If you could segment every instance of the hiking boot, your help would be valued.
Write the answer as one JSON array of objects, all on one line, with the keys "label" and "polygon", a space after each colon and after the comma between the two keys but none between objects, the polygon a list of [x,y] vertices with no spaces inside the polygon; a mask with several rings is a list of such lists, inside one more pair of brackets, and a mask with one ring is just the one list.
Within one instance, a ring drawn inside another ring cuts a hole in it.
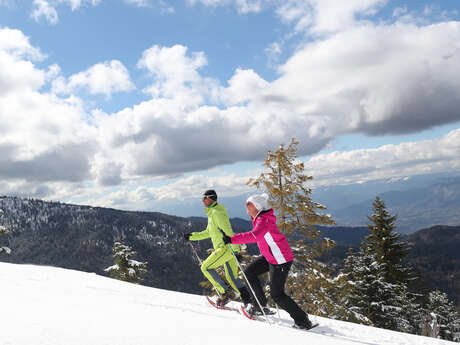
[{"label": "hiking boot", "polygon": [[216,300],[216,305],[221,306],[223,306],[227,304],[230,300],[234,299],[235,295],[233,291],[234,290],[229,289],[220,297]]},{"label": "hiking boot", "polygon": [[250,316],[261,315],[262,315],[262,312],[259,306],[257,305],[249,304],[244,306],[247,312]]},{"label": "hiking boot", "polygon": [[292,327],[294,328],[308,330],[312,328],[312,324],[311,322],[308,318],[303,321],[298,323],[296,322]]}]

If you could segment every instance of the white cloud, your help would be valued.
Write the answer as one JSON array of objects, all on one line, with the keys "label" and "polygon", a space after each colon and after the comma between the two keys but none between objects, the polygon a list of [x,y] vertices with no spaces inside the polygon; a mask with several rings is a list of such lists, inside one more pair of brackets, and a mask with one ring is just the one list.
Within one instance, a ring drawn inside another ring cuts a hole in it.
[{"label": "white cloud", "polygon": [[129,91],[135,89],[135,87],[125,66],[119,60],[113,60],[97,64],[82,72],[70,76],[67,81],[62,77],[56,78],[53,83],[53,92],[67,94],[74,92],[80,88],[86,88],[92,94],[103,94],[109,97],[113,94],[112,93]]},{"label": "white cloud", "polygon": [[[152,73],[155,82],[149,88],[153,99],[114,114],[99,117],[100,137],[110,157],[116,157],[118,163],[123,163],[123,177],[154,176],[182,173],[245,160],[261,159],[266,151],[293,137],[300,139],[299,153],[303,155],[317,152],[336,136],[353,132],[371,135],[409,133],[460,120],[460,50],[459,23],[444,23],[422,27],[398,23],[390,26],[361,26],[309,44],[296,52],[280,69],[280,78],[268,83],[254,71],[237,69],[226,88],[200,75],[199,70],[208,62],[203,53],[188,53],[185,46],[161,47],[155,46],[145,51],[138,65]],[[212,99],[217,100],[214,106],[209,103]]]},{"label": "white cloud", "polygon": [[93,206],[112,207],[117,208],[138,210],[141,209],[151,209],[157,205],[166,201],[172,201],[176,202],[191,199],[195,199],[211,186],[219,192],[219,197],[228,197],[240,195],[248,191],[246,184],[248,177],[231,174],[230,175],[216,176],[212,177],[204,175],[195,175],[179,179],[176,181],[160,187],[152,187],[138,186],[134,188],[127,186],[123,186],[114,191],[106,193],[101,192],[99,197],[95,197],[94,194],[88,195],[89,199],[86,203]]},{"label": "white cloud", "polygon": [[261,11],[262,9],[262,1],[260,0],[236,0],[236,4],[237,8],[240,13],[257,13]]},{"label": "white cloud", "polygon": [[37,23],[43,16],[51,25],[56,25],[59,21],[58,15],[56,10],[48,1],[44,0],[34,0],[33,3],[33,9],[31,15]]},{"label": "white cloud", "polygon": [[359,132],[373,135],[405,133],[413,132],[441,124],[460,120],[457,110],[460,105],[460,38],[459,34],[460,22],[450,22],[420,27],[414,25],[398,23],[386,26],[361,26],[309,44],[297,51],[279,70],[282,76],[272,83],[266,92],[266,99],[279,99],[295,113],[315,117],[319,121],[326,121],[326,126],[333,136],[347,132]]},{"label": "white cloud", "polygon": [[408,142],[397,145],[387,145],[374,149],[364,149],[345,152],[335,152],[327,154],[316,155],[306,162],[305,167],[309,174],[313,175],[315,183],[323,185],[348,184],[382,179],[399,178],[406,176],[451,171],[460,171],[460,129],[452,131],[440,139],[429,140],[417,142]]},{"label": "white cloud", "polygon": [[68,5],[70,6],[72,11],[74,11],[78,9],[83,5],[89,4],[87,5],[95,6],[99,5],[102,1],[103,0],[53,0],[58,4],[63,3]]},{"label": "white cloud", "polygon": [[161,47],[157,45],[143,52],[142,56],[138,63],[138,67],[148,70],[154,79],[154,83],[144,90],[156,98],[160,97],[181,99],[186,98],[189,100],[195,99],[195,104],[203,102],[205,96],[209,96],[210,88],[215,84],[213,80],[201,77],[198,70],[207,64],[207,58],[203,52],[194,52],[187,56],[187,47],[180,45],[175,45],[171,47]]},{"label": "white cloud", "polygon": [[[310,183],[311,187],[339,185],[354,183],[362,183],[375,180],[394,180],[405,179],[410,176],[450,171],[460,171],[460,128],[438,139],[415,142],[408,142],[397,145],[385,145],[375,149],[365,149],[316,155],[305,162],[305,170],[314,178]],[[226,197],[237,196],[251,191],[246,184],[249,178],[258,175],[263,171],[262,166],[259,171],[240,171],[244,175],[226,174],[220,174],[216,176],[197,174],[181,178],[159,187],[148,187],[142,186],[146,181],[126,186],[122,186],[115,191],[104,192],[99,189],[100,197],[96,197],[87,191],[88,203],[94,206],[113,207],[128,209],[151,209],[160,203],[172,201],[176,202],[194,199],[210,186],[219,191],[221,196]]]},{"label": "white cloud", "polygon": [[225,104],[230,105],[234,105],[243,103],[248,101],[254,99],[256,95],[261,93],[261,91],[267,87],[269,83],[263,79],[256,73],[252,70],[247,70],[237,69],[235,73],[232,77],[228,82],[229,86],[222,90],[221,98]]},{"label": "white cloud", "polygon": [[[119,184],[127,187],[118,192],[120,198],[127,196],[140,204],[150,198],[159,198],[171,191],[165,187],[163,194],[154,189],[132,188],[140,181],[150,181],[154,178],[181,174],[246,160],[260,160],[267,151],[295,136],[300,142],[300,154],[315,154],[337,135],[354,132],[372,135],[413,132],[460,120],[460,23],[452,22],[421,26],[399,22],[392,25],[356,25],[337,33],[332,33],[298,48],[291,58],[279,67],[279,78],[269,83],[251,69],[237,69],[226,86],[203,74],[208,61],[204,52],[189,52],[187,47],[179,45],[170,47],[154,46],[143,53],[137,65],[152,78],[151,85],[145,89],[153,98],[111,114],[96,111],[87,114],[82,100],[71,93],[84,86],[92,93],[101,93],[107,95],[133,87],[127,69],[117,60],[98,64],[65,80],[57,64],[39,69],[33,62],[44,58],[38,48],[33,47],[20,31],[0,28],[0,113],[2,178],[25,187],[33,180],[42,188],[36,193],[44,193],[47,185],[57,195],[72,195],[70,185],[86,184],[97,185],[106,195],[109,187]],[[388,161],[393,167],[381,167],[389,175],[398,173],[397,164],[405,159],[396,153],[399,146],[371,152],[353,152],[346,158],[338,157],[338,161],[358,161],[372,155]],[[365,163],[363,173],[353,172],[354,167],[345,164],[346,172],[335,179],[323,174],[321,178],[335,183],[381,176],[372,170],[372,163]],[[459,140],[455,131],[445,142],[424,144],[424,150],[431,146],[447,147],[447,141],[454,147],[448,155],[458,154],[454,146]],[[421,154],[411,171],[408,167],[405,174],[427,171],[429,166],[421,162],[428,159]],[[433,156],[439,169],[452,169],[456,167],[454,159],[440,161],[435,151]],[[54,91],[68,92],[69,96],[65,98],[43,91],[50,81],[54,81]],[[417,149],[409,145],[402,147],[417,158]],[[88,195],[90,189],[80,188],[81,195]],[[136,194],[131,197],[131,189],[136,189]],[[331,157],[324,158],[330,165]]]},{"label": "white cloud", "polygon": [[387,0],[349,0],[345,1],[327,0],[287,0],[282,3],[276,11],[282,20],[288,23],[295,23],[295,27],[296,31],[309,31],[316,34],[329,34],[348,29],[356,25],[360,21],[356,15],[365,16],[370,16],[375,14],[379,8],[383,7],[387,2]]},{"label": "white cloud", "polygon": [[280,56],[282,52],[282,49],[284,42],[272,42],[265,50],[265,51],[268,57],[268,65],[272,67],[275,62],[278,62]]},{"label": "white cloud", "polygon": [[149,7],[151,5],[149,0],[124,0],[125,3],[136,6],[137,7]]},{"label": "white cloud", "polygon": [[79,9],[83,5],[87,5],[96,6],[100,4],[103,0],[33,0],[33,8],[31,13],[31,17],[38,23],[42,17],[51,25],[55,25],[59,23],[59,17],[56,8],[62,4],[70,6],[72,11]]},{"label": "white cloud", "polygon": [[85,124],[81,101],[74,97],[62,99],[50,94],[40,92],[46,81],[50,72],[37,69],[33,63],[34,59],[41,57],[38,49],[31,46],[25,36],[18,31],[7,29],[0,29],[0,127],[2,134],[0,141],[1,161],[0,175],[3,179],[11,181],[79,181],[90,178],[90,160],[95,148],[94,141],[94,131]]},{"label": "white cloud", "polygon": [[234,5],[239,13],[245,14],[250,13],[257,13],[261,11],[265,2],[268,0],[187,0],[188,4],[194,5],[200,3],[205,6],[215,7],[219,6],[223,6]]},{"label": "white cloud", "polygon": [[0,28],[0,96],[10,94],[16,92],[24,92],[37,90],[43,85],[45,78],[45,74],[41,71],[35,69],[31,61],[39,61],[44,58],[39,49],[34,47],[30,44],[29,40],[21,31],[7,28]]},{"label": "white cloud", "polygon": [[10,55],[15,58],[20,58],[22,57],[30,59],[34,61],[37,60],[42,60],[46,57],[40,52],[40,49],[33,47],[30,43],[28,37],[23,34],[20,30],[15,29],[11,29],[7,27],[3,28],[0,25],[0,50]]}]

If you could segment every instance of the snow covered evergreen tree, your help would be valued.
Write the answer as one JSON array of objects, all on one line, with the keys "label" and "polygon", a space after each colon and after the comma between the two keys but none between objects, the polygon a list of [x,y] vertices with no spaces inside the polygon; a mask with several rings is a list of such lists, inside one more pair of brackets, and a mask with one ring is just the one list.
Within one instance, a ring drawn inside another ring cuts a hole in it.
[{"label": "snow covered evergreen tree", "polygon": [[[4,253],[9,254],[11,253],[11,249],[8,247],[4,246],[0,246],[0,254]],[[2,225],[0,225],[0,237],[4,236],[5,235],[9,234],[9,231]],[[1,208],[0,210],[0,218],[4,216],[3,215],[4,212]]]},{"label": "snow covered evergreen tree", "polygon": [[404,331],[409,323],[404,314],[404,299],[401,297],[406,287],[386,281],[384,263],[379,263],[373,255],[363,253],[359,261],[359,265],[355,268],[356,282],[355,288],[350,297],[350,306],[351,311],[368,319],[373,326],[383,328],[400,331]]},{"label": "snow covered evergreen tree", "polygon": [[327,238],[320,240],[320,231],[313,226],[319,224],[335,224],[330,215],[321,213],[326,207],[312,200],[311,196],[312,190],[306,185],[313,178],[305,174],[303,162],[298,161],[296,153],[299,142],[293,139],[287,148],[282,145],[275,152],[269,151],[266,155],[263,165],[267,168],[267,172],[262,173],[259,177],[249,180],[246,184],[265,190],[271,196],[271,205],[277,216],[278,226],[281,232],[288,235],[291,242],[295,242],[292,247],[296,258],[291,274],[287,282],[287,287],[293,294],[294,299],[311,313],[326,315],[331,308],[327,292],[332,281],[325,266],[313,259],[334,246],[335,242]]},{"label": "snow covered evergreen tree", "polygon": [[438,290],[429,292],[428,301],[425,307],[423,330],[422,335],[441,338],[447,340],[458,342],[460,342],[460,321],[459,316],[452,301],[448,300],[448,295]]},{"label": "snow covered evergreen tree", "polygon": [[348,306],[348,310],[342,312],[342,318],[346,320],[404,332],[416,333],[418,321],[414,317],[419,314],[420,307],[415,301],[415,296],[408,291],[408,284],[410,280],[409,269],[402,266],[402,259],[410,252],[407,244],[399,241],[399,235],[393,231],[395,227],[394,222],[397,218],[389,214],[383,201],[378,196],[373,204],[373,214],[368,218],[372,223],[368,227],[371,232],[362,243],[359,254],[355,256],[350,252],[346,258],[344,267],[337,278],[340,288],[338,296],[341,305]]},{"label": "snow covered evergreen tree", "polygon": [[359,296],[357,294],[357,286],[360,282],[360,273],[359,269],[361,265],[361,257],[354,254],[352,246],[347,252],[347,256],[344,261],[344,266],[340,271],[338,275],[335,279],[336,283],[336,288],[333,293],[339,307],[336,313],[337,317],[336,318],[341,320],[370,325],[371,321],[366,316],[361,313],[361,310],[353,305],[355,301],[359,300]]},{"label": "snow covered evergreen tree", "polygon": [[115,259],[115,264],[105,269],[105,271],[110,273],[113,278],[124,281],[134,283],[139,283],[142,281],[141,277],[146,271],[147,262],[140,262],[132,259],[136,253],[132,248],[124,243],[123,240],[118,240],[120,241],[115,242],[113,248],[112,247],[113,256]]},{"label": "snow covered evergreen tree", "polygon": [[383,264],[384,274],[386,281],[394,283],[408,283],[409,279],[409,269],[402,266],[402,261],[410,251],[407,242],[400,242],[400,235],[394,231],[395,227],[396,216],[391,216],[386,209],[385,203],[377,196],[373,204],[373,213],[368,219],[373,223],[367,226],[372,233],[366,237],[364,249],[366,253],[372,253],[378,262]]}]

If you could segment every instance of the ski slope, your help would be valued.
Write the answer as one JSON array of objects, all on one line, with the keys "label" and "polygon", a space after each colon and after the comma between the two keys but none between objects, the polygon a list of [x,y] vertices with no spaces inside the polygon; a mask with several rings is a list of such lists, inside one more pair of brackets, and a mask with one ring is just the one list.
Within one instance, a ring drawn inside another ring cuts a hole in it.
[{"label": "ski slope", "polygon": [[406,334],[313,316],[321,325],[308,332],[291,328],[292,322],[286,313],[280,312],[281,321],[277,320],[272,324],[249,320],[234,311],[217,310],[210,305],[203,296],[168,291],[126,283],[94,274],[51,267],[0,263],[0,345],[206,345],[239,344],[265,345],[269,344],[292,345],[308,344],[317,345],[361,344],[365,345],[378,344],[418,345],[453,344],[452,342]]}]

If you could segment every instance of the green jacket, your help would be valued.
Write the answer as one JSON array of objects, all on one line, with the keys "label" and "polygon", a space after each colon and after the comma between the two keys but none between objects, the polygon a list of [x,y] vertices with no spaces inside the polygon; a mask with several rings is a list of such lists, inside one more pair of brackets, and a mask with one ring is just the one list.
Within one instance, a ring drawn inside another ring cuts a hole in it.
[{"label": "green jacket", "polygon": [[[220,230],[223,230],[226,235],[230,237],[234,235],[225,206],[215,202],[205,209],[205,211],[208,217],[208,222],[207,226],[205,230],[200,232],[193,232],[190,237],[190,240],[201,240],[211,238],[212,243],[215,250],[219,248],[225,247],[225,245],[222,238],[223,236]],[[240,252],[240,245],[231,245],[234,252]]]}]

